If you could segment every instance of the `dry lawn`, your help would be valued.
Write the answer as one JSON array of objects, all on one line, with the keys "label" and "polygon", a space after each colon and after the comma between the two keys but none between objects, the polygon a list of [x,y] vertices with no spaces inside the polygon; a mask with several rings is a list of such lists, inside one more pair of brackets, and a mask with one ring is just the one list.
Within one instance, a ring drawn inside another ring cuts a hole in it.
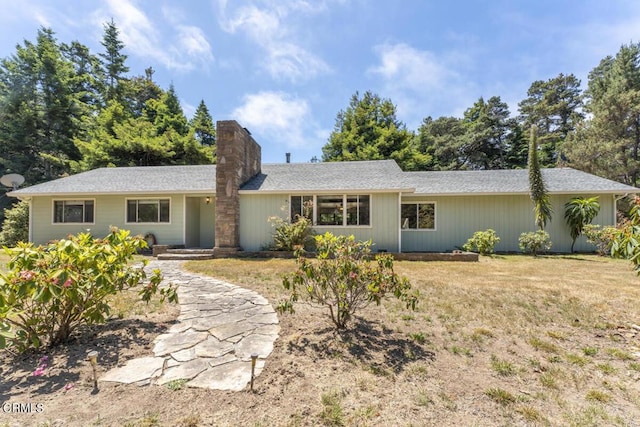
[{"label": "dry lawn", "polygon": [[[63,382],[54,382],[48,387],[35,387],[36,380],[18,381],[9,388],[0,388],[0,401],[45,401],[48,410],[40,414],[21,415],[0,413],[0,425],[84,425],[174,426],[241,425],[245,426],[298,425],[401,425],[465,425],[640,426],[640,280],[626,262],[593,256],[539,257],[499,256],[492,258],[482,257],[479,263],[396,262],[396,271],[407,276],[422,297],[417,311],[409,311],[393,299],[364,310],[348,332],[335,334],[324,309],[305,303],[298,304],[296,314],[281,316],[281,336],[256,383],[256,393],[234,393],[173,387],[103,386],[95,396],[85,384],[90,373],[85,366],[76,371],[77,387],[65,394],[59,390]],[[295,267],[293,260],[218,260],[187,263],[185,267],[260,291],[274,304],[286,296],[281,286],[281,274]],[[151,338],[163,328],[147,329],[137,324],[137,340],[127,340],[128,348],[113,364],[149,351]],[[11,359],[5,358],[0,372],[7,372]],[[96,332],[97,341],[114,328]],[[22,363],[37,363],[37,354]],[[143,321],[149,323],[158,316],[152,314]]]}]

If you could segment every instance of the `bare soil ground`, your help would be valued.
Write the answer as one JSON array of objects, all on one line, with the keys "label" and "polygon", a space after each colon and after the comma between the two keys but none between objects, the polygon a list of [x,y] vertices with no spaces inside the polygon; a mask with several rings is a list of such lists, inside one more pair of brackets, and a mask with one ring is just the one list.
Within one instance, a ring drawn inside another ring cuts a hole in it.
[{"label": "bare soil ground", "polygon": [[[330,425],[389,426],[469,425],[640,426],[640,280],[626,262],[593,256],[539,257],[507,256],[481,259],[480,263],[398,262],[395,269],[408,277],[421,294],[419,309],[413,313],[394,300],[365,309],[347,332],[335,333],[324,309],[301,303],[295,314],[281,316],[281,334],[262,374],[256,379],[255,392],[226,392],[180,387],[101,384],[98,391],[93,390],[91,367],[85,359],[87,352],[96,348],[100,353],[99,373],[151,351],[153,338],[170,326],[177,313],[176,307],[152,305],[148,308],[119,301],[118,311],[130,315],[84,331],[71,344],[41,353],[15,357],[0,351],[0,426],[265,426]],[[292,260],[218,260],[189,263],[186,267],[254,289],[266,296],[274,305],[285,295],[280,285],[280,274],[295,268]],[[46,374],[37,378],[32,375],[44,353],[50,358]],[[21,410],[30,407],[32,412],[15,412],[16,402]]]}]

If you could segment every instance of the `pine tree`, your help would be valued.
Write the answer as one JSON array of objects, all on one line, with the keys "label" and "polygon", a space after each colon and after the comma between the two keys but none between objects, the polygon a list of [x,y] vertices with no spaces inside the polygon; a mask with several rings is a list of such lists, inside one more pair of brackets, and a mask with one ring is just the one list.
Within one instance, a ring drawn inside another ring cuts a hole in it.
[{"label": "pine tree", "polygon": [[201,145],[211,146],[215,144],[215,129],[212,117],[209,112],[204,100],[201,100],[191,121],[190,120],[190,125],[195,134],[197,140]]},{"label": "pine tree", "polygon": [[98,54],[102,59],[102,63],[105,70],[105,84],[106,88],[105,99],[107,101],[114,99],[120,99],[122,92],[120,85],[121,81],[125,80],[124,75],[130,70],[126,65],[127,55],[123,54],[124,44],[119,37],[119,31],[112,18],[111,21],[104,24],[104,30],[103,39],[101,43],[105,49],[105,53]]}]

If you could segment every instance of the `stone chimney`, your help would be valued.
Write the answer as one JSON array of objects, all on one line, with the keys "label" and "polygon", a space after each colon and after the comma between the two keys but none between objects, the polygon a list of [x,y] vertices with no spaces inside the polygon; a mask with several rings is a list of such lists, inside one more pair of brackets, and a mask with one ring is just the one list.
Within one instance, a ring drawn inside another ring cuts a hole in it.
[{"label": "stone chimney", "polygon": [[248,130],[240,126],[235,120],[217,121],[216,140],[217,149],[216,182],[216,207],[215,230],[215,244],[214,253],[221,254],[233,252],[240,250],[240,209],[239,188],[250,179],[261,172],[261,148],[255,141]]}]

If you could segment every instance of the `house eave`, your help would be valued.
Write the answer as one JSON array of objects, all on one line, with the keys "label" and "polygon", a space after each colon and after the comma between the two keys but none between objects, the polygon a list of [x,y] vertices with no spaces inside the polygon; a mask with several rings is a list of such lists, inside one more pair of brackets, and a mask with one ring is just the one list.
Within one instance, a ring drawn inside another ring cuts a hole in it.
[{"label": "house eave", "polygon": [[347,189],[341,188],[324,190],[312,189],[296,189],[274,190],[239,190],[239,194],[244,195],[257,195],[280,194],[309,194],[311,193],[319,195],[348,194],[360,194],[365,193],[369,194],[396,193],[412,193],[416,188],[401,188],[379,189],[372,189],[364,187],[364,188]]},{"label": "house eave", "polygon": [[[415,192],[406,194],[404,192],[403,195],[410,196],[439,197],[449,197],[472,196],[520,196],[522,195],[529,196],[530,192],[448,192],[444,193],[428,192]],[[595,190],[558,191],[549,191],[548,195],[574,195],[597,194],[607,194],[616,195],[636,193],[640,193],[640,189],[636,189],[635,191],[627,191],[623,192],[619,190]]]},{"label": "house eave", "polygon": [[21,200],[34,197],[81,197],[89,196],[93,197],[98,196],[119,196],[160,195],[174,194],[179,195],[215,195],[215,189],[207,190],[199,190],[189,191],[179,190],[179,191],[167,189],[166,190],[146,191],[124,191],[102,192],[54,192],[22,193],[8,192],[7,195],[11,197],[15,197]]}]

